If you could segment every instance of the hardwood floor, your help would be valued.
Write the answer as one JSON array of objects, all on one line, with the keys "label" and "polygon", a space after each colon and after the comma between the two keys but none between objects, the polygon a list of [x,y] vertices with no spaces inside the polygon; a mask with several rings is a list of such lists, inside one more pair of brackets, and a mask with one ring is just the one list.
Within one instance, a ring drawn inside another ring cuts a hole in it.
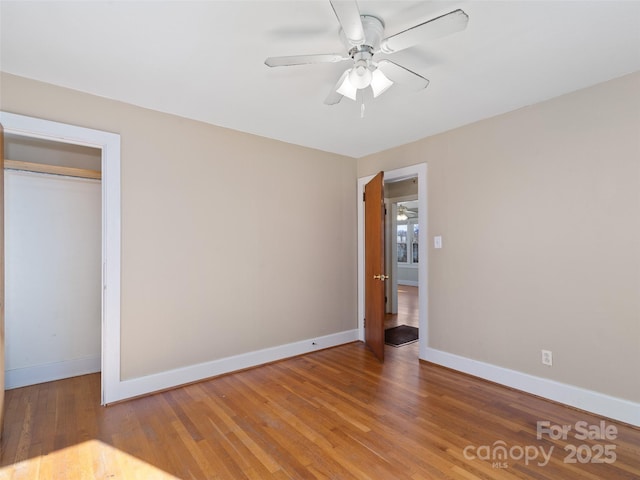
[{"label": "hardwood floor", "polygon": [[[107,407],[99,407],[100,375],[89,375],[7,391],[3,454],[0,459],[0,478],[7,479],[251,479],[592,479],[640,479],[640,430],[417,360],[417,346],[387,347],[385,364],[379,364],[363,344],[358,342],[274,363]],[[576,422],[600,427],[603,420],[605,428],[616,429],[615,439],[576,440]],[[538,421],[572,426],[567,439],[537,438]],[[500,445],[506,448],[505,458],[491,458],[491,453],[500,453]],[[616,457],[613,463],[590,463],[608,458]]]},{"label": "hardwood floor", "polygon": [[418,327],[418,287],[399,285],[398,288],[398,314],[386,314],[385,321],[385,329],[404,324],[406,325]]}]

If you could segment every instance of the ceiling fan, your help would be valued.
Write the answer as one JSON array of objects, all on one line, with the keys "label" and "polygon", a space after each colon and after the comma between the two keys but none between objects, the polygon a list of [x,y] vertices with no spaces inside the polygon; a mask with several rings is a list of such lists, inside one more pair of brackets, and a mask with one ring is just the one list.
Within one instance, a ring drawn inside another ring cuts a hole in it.
[{"label": "ceiling fan", "polygon": [[374,60],[374,54],[391,54],[431,40],[464,30],[468,22],[467,14],[459,9],[416,25],[399,33],[384,38],[384,22],[375,16],[361,15],[356,0],[329,0],[340,25],[339,35],[347,51],[347,55],[335,53],[272,57],[266,59],[265,64],[270,67],[288,66],[321,63],[333,63],[352,60],[354,64],[344,72],[326,99],[324,103],[330,106],[339,103],[344,96],[356,101],[358,91],[371,87],[374,98],[383,93],[396,82],[417,91],[426,88],[430,82],[426,78],[398,64],[386,59]]},{"label": "ceiling fan", "polygon": [[404,221],[410,218],[416,217],[417,215],[418,214],[404,205],[400,204],[397,209],[397,220],[400,221]]}]

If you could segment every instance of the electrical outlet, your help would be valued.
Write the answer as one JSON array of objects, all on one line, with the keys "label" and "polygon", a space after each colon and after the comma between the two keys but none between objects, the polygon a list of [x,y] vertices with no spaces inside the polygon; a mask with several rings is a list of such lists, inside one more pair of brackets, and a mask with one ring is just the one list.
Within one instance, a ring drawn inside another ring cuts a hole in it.
[{"label": "electrical outlet", "polygon": [[541,352],[541,356],[542,364],[549,366],[553,366],[553,358],[552,351],[546,350],[542,350]]}]

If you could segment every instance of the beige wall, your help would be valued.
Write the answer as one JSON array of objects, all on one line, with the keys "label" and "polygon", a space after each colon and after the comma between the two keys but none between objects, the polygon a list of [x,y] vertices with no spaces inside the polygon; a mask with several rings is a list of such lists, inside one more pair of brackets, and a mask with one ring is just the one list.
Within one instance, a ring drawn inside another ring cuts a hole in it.
[{"label": "beige wall", "polygon": [[[122,372],[126,379],[356,327],[355,177],[421,162],[428,162],[429,235],[443,235],[443,250],[429,249],[429,347],[640,402],[640,386],[635,368],[640,362],[640,73],[623,78],[358,160],[340,157],[175,117],[9,75],[3,74],[0,95],[1,110],[120,133],[122,142]],[[540,349],[553,350],[554,367],[541,366]]]},{"label": "beige wall", "polygon": [[121,134],[122,186],[122,377],[127,379],[356,328],[356,160],[208,125],[9,75],[2,74],[0,109],[7,111]]},{"label": "beige wall", "polygon": [[[640,378],[636,372],[640,361],[640,72],[552,100],[364,158],[358,161],[358,176],[427,161],[429,234],[443,236],[443,250],[434,250],[430,238],[429,257],[429,347],[634,401],[640,401]],[[550,368],[540,364],[541,349],[553,350],[555,364]]]}]

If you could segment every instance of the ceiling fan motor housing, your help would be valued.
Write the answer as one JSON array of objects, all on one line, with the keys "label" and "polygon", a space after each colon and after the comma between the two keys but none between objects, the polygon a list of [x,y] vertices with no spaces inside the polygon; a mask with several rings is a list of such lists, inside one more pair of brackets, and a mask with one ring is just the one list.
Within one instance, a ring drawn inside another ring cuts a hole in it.
[{"label": "ceiling fan motor housing", "polygon": [[365,36],[363,44],[355,46],[351,46],[342,29],[340,31],[340,37],[350,56],[356,61],[361,59],[368,60],[372,57],[374,53],[380,50],[380,43],[383,37],[384,31],[384,24],[379,18],[368,15],[361,15],[361,20]]}]

